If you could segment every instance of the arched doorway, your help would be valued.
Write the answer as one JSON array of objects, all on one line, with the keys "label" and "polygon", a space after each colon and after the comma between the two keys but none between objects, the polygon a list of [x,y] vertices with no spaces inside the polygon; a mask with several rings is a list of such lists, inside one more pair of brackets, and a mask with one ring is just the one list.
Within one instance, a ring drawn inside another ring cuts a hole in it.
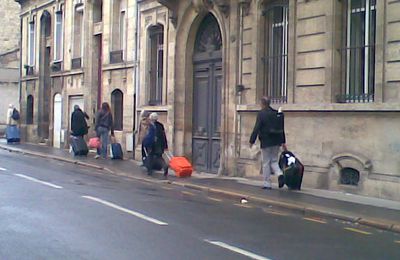
[{"label": "arched doorway", "polygon": [[38,116],[39,120],[39,126],[38,133],[43,142],[49,138],[50,108],[51,103],[51,92],[50,63],[50,54],[51,52],[50,47],[46,44],[50,41],[46,40],[51,36],[52,27],[51,16],[48,11],[44,11],[40,19],[40,39],[39,72],[39,82],[40,86],[39,91],[39,96],[38,100],[39,104]]},{"label": "arched doorway", "polygon": [[196,170],[208,172],[217,173],[220,165],[221,135],[221,92],[223,75],[222,72],[222,43],[221,32],[217,20],[212,14],[208,14],[201,23],[197,34],[194,48],[193,61],[193,124],[192,140],[193,162]]},{"label": "arched doorway", "polygon": [[57,148],[61,148],[61,138],[62,118],[62,97],[59,93],[54,96],[53,117],[53,146]]}]

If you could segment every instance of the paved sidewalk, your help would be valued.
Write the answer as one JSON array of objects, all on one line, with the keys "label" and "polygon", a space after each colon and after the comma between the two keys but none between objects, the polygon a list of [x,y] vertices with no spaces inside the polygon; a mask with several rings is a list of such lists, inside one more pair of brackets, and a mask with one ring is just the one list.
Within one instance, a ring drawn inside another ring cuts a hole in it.
[{"label": "paved sidewalk", "polygon": [[[391,230],[400,233],[400,201],[394,201],[362,196],[340,192],[310,189],[305,188],[301,191],[289,191],[285,188],[266,191],[260,189],[262,182],[243,178],[219,177],[209,174],[194,174],[192,178],[180,179],[170,176],[168,179],[171,184],[182,186],[193,189],[202,190],[206,192],[227,196],[238,201],[243,197],[248,199],[250,203],[262,204],[268,206],[279,207],[299,211],[306,215],[317,215],[336,218],[387,230]],[[0,149],[58,160],[104,170],[108,173],[149,181],[155,181],[159,182],[162,177],[158,175],[151,177],[147,176],[142,168],[140,168],[137,162],[130,160],[119,161],[96,159],[93,158],[95,154],[91,153],[86,157],[74,157],[68,151],[45,146],[30,144],[8,145],[2,140],[0,140]]]}]

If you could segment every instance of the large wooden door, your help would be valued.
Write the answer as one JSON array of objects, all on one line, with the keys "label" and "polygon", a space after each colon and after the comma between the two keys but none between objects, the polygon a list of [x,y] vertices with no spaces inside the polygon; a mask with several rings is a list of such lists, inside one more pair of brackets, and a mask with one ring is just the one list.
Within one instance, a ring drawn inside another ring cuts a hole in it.
[{"label": "large wooden door", "polygon": [[215,173],[218,171],[220,162],[221,138],[221,103],[222,73],[222,44],[220,30],[216,19],[211,14],[205,17],[201,25],[196,39],[195,52],[193,57],[194,73],[193,108],[193,137],[192,141],[193,155],[193,162],[196,170],[201,171]]}]

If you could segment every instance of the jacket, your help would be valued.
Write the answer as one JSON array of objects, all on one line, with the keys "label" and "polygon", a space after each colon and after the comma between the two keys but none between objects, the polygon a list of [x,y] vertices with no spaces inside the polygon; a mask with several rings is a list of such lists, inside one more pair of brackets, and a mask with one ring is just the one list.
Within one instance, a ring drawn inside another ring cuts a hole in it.
[{"label": "jacket", "polygon": [[156,131],[155,134],[155,140],[153,148],[153,153],[157,155],[162,155],[164,152],[164,150],[168,149],[168,145],[166,136],[165,131],[164,125],[161,123],[157,121],[154,123]]},{"label": "jacket", "polygon": [[72,135],[75,136],[83,136],[87,134],[88,132],[88,126],[86,120],[87,119],[89,119],[89,116],[84,112],[80,109],[76,109],[72,114],[71,119],[71,127]]},{"label": "jacket", "polygon": [[149,124],[147,133],[143,140],[142,145],[147,149],[153,149],[155,143],[156,135],[156,129],[155,125],[151,123],[152,124]]},{"label": "jacket", "polygon": [[109,112],[103,112],[101,109],[96,115],[95,126],[96,133],[99,127],[103,127],[111,131],[111,135],[114,135],[114,126],[112,114]]},{"label": "jacket", "polygon": [[[270,128],[270,123],[278,116],[278,111],[270,107],[260,110],[257,116],[257,119],[252,133],[249,142],[253,145],[258,137],[260,141],[262,149],[268,147],[279,146],[287,142],[286,141],[285,132],[279,133],[271,133]],[[282,127],[284,130],[284,117],[283,113],[280,113],[279,116],[281,116],[282,122]]]}]

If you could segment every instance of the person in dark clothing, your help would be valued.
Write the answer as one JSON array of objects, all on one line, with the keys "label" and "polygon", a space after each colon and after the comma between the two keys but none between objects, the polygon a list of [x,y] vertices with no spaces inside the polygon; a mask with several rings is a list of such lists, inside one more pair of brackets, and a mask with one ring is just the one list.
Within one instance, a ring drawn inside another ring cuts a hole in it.
[{"label": "person in dark clothing", "polygon": [[88,128],[87,121],[85,120],[89,119],[89,117],[86,113],[82,111],[78,105],[74,105],[74,111],[71,116],[71,134],[72,136],[81,137],[83,138],[87,133],[88,135]]},{"label": "person in dark clothing", "polygon": [[259,137],[262,154],[262,169],[264,177],[264,182],[263,189],[271,189],[271,172],[274,172],[278,176],[279,188],[283,187],[284,183],[283,173],[278,164],[279,150],[281,146],[286,150],[286,141],[284,129],[284,116],[282,112],[279,112],[271,107],[269,98],[263,97],[261,100],[261,110],[259,111],[255,125],[249,141],[251,147]]},{"label": "person in dark clothing", "polygon": [[145,164],[147,168],[150,175],[152,174],[153,170],[163,169],[165,178],[168,174],[168,166],[164,160],[162,156],[165,150],[168,150],[168,145],[164,127],[162,123],[158,122],[158,117],[157,113],[152,113],[149,117],[150,124],[149,125],[148,134],[145,138],[144,143],[147,153],[146,159],[145,160]]},{"label": "person in dark clothing", "polygon": [[97,154],[95,157],[96,159],[100,157],[100,156],[104,159],[108,158],[107,157],[107,148],[109,141],[109,134],[111,131],[111,136],[114,137],[114,126],[112,113],[109,104],[105,102],[106,103],[103,103],[100,110],[96,113],[95,130],[97,135],[100,139],[101,143],[101,148],[97,150]]}]

